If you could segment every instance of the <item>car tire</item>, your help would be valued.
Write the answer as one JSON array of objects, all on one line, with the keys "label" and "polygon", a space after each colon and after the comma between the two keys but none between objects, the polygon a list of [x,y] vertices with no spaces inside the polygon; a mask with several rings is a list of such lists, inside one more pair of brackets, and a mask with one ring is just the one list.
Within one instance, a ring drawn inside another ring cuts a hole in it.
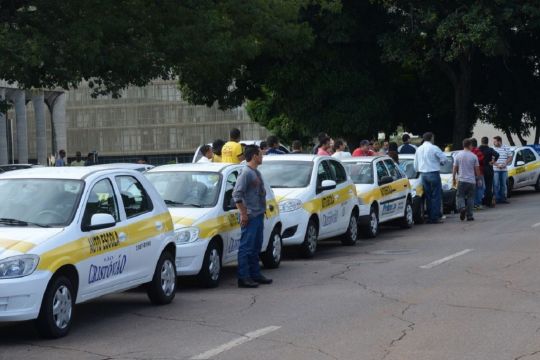
[{"label": "car tire", "polygon": [[208,245],[207,249],[204,256],[203,264],[201,270],[198,275],[199,281],[202,285],[208,288],[213,288],[218,286],[220,281],[221,275],[221,250],[216,241],[212,240]]},{"label": "car tire", "polygon": [[418,198],[417,196],[416,200],[418,201],[413,201],[413,204],[417,204],[413,207],[414,221],[415,224],[423,224],[425,221],[425,202],[424,198]]},{"label": "car tire", "polygon": [[507,191],[506,198],[511,198],[514,185],[514,180],[513,178],[509,178],[508,180],[507,187]]},{"label": "car tire", "polygon": [[405,206],[404,215],[400,220],[400,227],[405,228],[403,229],[408,229],[412,228],[414,224],[414,220],[413,209],[411,201],[408,199]]},{"label": "car tire", "polygon": [[152,280],[147,286],[147,294],[152,304],[158,305],[162,305],[171,303],[175,296],[176,292],[176,283],[177,277],[175,261],[175,256],[165,249],[162,253],[157,263]]},{"label": "car tire", "polygon": [[379,227],[379,221],[378,214],[376,210],[376,207],[372,205],[370,209],[370,213],[369,215],[370,219],[369,223],[363,230],[363,235],[367,238],[374,238],[378,235]]},{"label": "car tire", "polygon": [[539,175],[536,182],[535,187],[535,191],[540,192],[540,175]]},{"label": "car tire", "polygon": [[318,234],[318,229],[316,224],[314,220],[310,219],[308,223],[305,236],[304,241],[300,246],[300,253],[302,257],[307,258],[312,258],[315,254],[317,248]]},{"label": "car tire", "polygon": [[59,338],[67,335],[71,327],[74,312],[75,298],[75,294],[71,280],[67,277],[63,275],[55,276],[50,281],[44,294],[40,310],[39,315],[36,321],[36,328],[41,336],[47,338]]},{"label": "car tire", "polygon": [[342,236],[341,241],[342,244],[348,246],[352,246],[356,244],[358,239],[358,215],[354,212],[352,212],[350,218],[348,226],[346,233]]},{"label": "car tire", "polygon": [[265,252],[261,254],[260,258],[265,268],[271,269],[278,268],[280,264],[281,260],[283,246],[282,243],[282,239],[278,226],[272,232]]}]

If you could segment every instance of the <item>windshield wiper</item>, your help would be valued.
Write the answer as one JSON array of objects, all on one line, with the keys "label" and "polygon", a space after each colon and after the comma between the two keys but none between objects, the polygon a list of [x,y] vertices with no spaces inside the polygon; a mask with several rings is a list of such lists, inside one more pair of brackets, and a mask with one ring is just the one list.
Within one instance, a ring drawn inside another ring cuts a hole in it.
[{"label": "windshield wiper", "polygon": [[203,206],[199,204],[190,203],[178,202],[166,199],[167,200],[164,200],[167,205],[180,206],[184,206],[193,207],[202,208]]},{"label": "windshield wiper", "polygon": [[0,224],[12,225],[19,226],[31,226],[46,227],[50,227],[50,225],[30,222],[18,219],[8,218],[0,218]]}]

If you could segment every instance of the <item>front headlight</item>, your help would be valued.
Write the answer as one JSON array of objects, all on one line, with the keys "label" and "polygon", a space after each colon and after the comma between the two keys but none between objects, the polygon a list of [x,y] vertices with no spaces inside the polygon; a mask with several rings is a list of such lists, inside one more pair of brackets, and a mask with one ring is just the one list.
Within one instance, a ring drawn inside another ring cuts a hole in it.
[{"label": "front headlight", "polygon": [[37,266],[39,262],[39,256],[35,255],[26,254],[24,255],[19,255],[0,260],[0,279],[6,279],[22,277],[27,276],[33,273]]},{"label": "front headlight", "polygon": [[185,228],[175,229],[176,239],[176,243],[179,244],[184,244],[193,242],[197,240],[199,236],[199,228],[195,227],[189,227]]},{"label": "front headlight", "polygon": [[290,200],[286,200],[279,202],[279,208],[280,212],[291,212],[297,210],[303,206],[302,201],[297,199],[288,199]]}]

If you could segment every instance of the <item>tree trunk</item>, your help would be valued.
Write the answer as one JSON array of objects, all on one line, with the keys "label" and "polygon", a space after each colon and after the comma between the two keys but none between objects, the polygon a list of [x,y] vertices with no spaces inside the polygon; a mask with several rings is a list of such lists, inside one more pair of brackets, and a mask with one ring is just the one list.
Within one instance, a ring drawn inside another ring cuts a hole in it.
[{"label": "tree trunk", "polygon": [[511,146],[515,146],[515,142],[514,141],[511,133],[509,129],[507,128],[505,129],[504,130],[504,131],[507,137],[508,141]]},{"label": "tree trunk", "polygon": [[522,134],[518,132],[517,134],[516,134],[518,138],[521,143],[522,147],[523,146],[527,145],[527,141],[523,138]]},{"label": "tree trunk", "polygon": [[536,125],[535,135],[534,140],[534,144],[539,144],[540,140],[540,118],[536,117],[535,121]]}]

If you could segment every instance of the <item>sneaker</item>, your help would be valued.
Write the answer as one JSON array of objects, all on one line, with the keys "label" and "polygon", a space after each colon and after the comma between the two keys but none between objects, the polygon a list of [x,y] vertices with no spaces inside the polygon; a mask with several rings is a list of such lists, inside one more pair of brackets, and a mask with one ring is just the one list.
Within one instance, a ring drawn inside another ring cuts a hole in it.
[{"label": "sneaker", "polygon": [[466,209],[461,209],[460,212],[460,220],[463,221],[465,220],[466,214]]}]

